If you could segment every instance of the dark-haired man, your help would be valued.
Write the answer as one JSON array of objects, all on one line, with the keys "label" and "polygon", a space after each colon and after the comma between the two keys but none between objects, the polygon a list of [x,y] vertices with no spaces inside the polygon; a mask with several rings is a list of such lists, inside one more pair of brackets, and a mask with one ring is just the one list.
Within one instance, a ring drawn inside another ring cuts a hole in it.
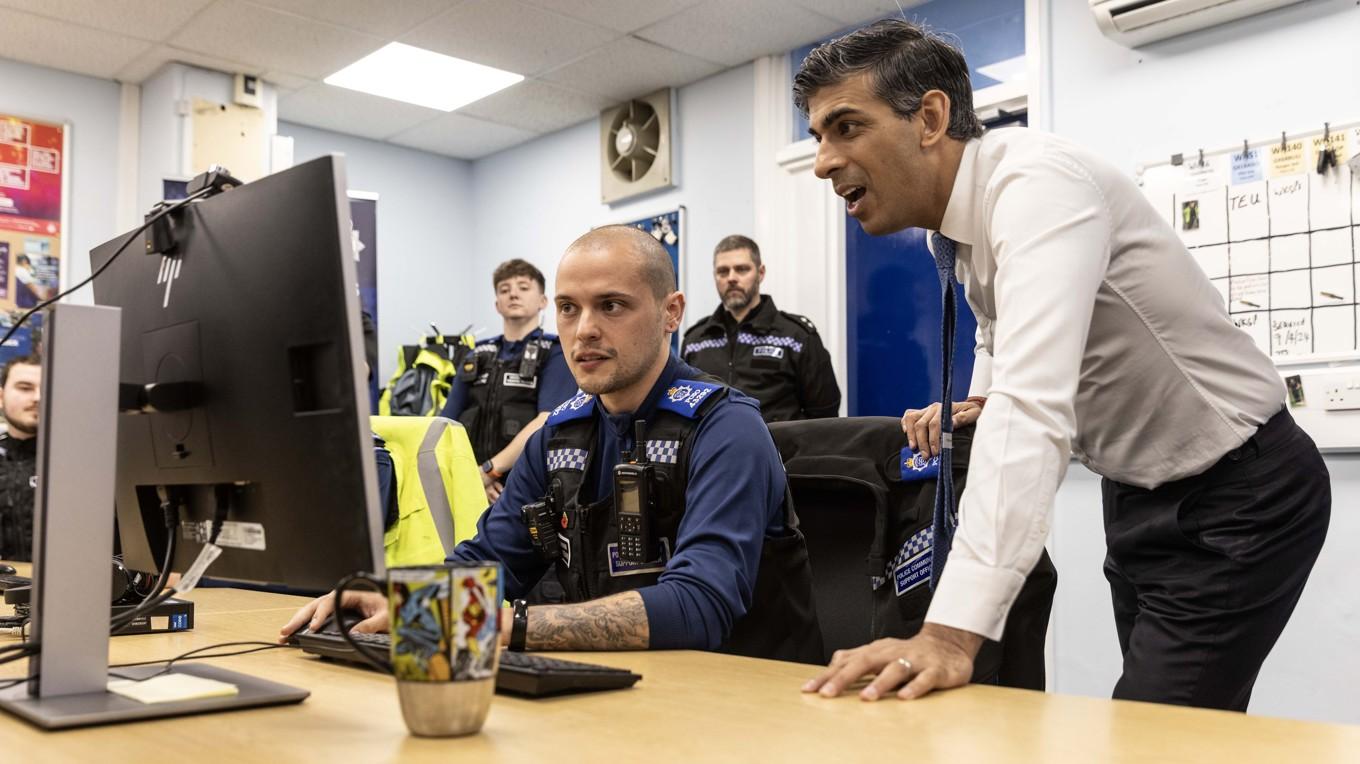
[{"label": "dark-haired man", "polygon": [[494,502],[503,488],[503,479],[520,454],[528,437],[540,428],[551,410],[572,396],[576,390],[556,336],[542,331],[540,315],[547,305],[544,275],[537,267],[519,258],[501,263],[493,273],[496,312],[503,318],[503,334],[479,341],[459,364],[455,381],[441,416],[461,421],[467,429],[475,455],[481,465],[483,483],[489,502]]},{"label": "dark-haired man", "polygon": [[[565,592],[565,604],[533,606],[517,599],[508,641],[512,650],[719,649],[760,657],[807,661],[820,659],[822,641],[811,604],[811,575],[804,541],[786,497],[784,468],[754,400],[704,375],[669,353],[671,335],[679,328],[685,304],[668,253],[648,234],[627,226],[605,226],[583,236],[567,248],[556,273],[557,321],[568,363],[582,391],[555,411],[529,440],[498,501],[480,518],[476,537],[453,550],[451,562],[494,560],[502,564],[507,599],[520,598],[553,566]],[[387,629],[387,598],[371,592],[351,592],[344,604],[362,611],[361,632]],[[318,626],[334,606],[329,594],[302,608],[282,630],[284,637],[303,625]],[[629,478],[619,478],[621,468],[648,489],[631,504],[619,495]],[[620,518],[631,507],[647,516],[636,533],[625,533]]]},{"label": "dark-haired man", "polygon": [[766,269],[756,242],[745,236],[733,235],[723,238],[714,249],[714,280],[721,303],[714,313],[692,326],[682,342],[682,358],[688,363],[719,378],[760,401],[762,417],[767,422],[833,417],[838,414],[841,397],[830,359],[813,323],[806,317],[778,310],[771,297],[760,292]]},{"label": "dark-haired man", "polygon": [[6,420],[6,431],[0,434],[0,559],[27,561],[31,559],[37,438],[42,372],[41,360],[36,354],[12,358],[0,371],[0,408]]},{"label": "dark-haired man", "polygon": [[[923,630],[910,640],[883,640],[842,654],[804,689],[834,696],[862,675],[877,674],[861,695],[874,700],[900,686],[904,699],[965,683],[981,640],[999,638],[1009,609],[1047,537],[1054,496],[1072,454],[1103,477],[1107,564],[1123,662],[1116,698],[1244,710],[1260,667],[1291,614],[1325,537],[1330,513],[1329,475],[1317,449],[1284,409],[1284,387],[1269,359],[1230,321],[1221,298],[1167,224],[1123,171],[1058,136],[1021,128],[984,133],[972,109],[968,67],[961,53],[936,35],[908,22],[892,19],[874,24],[813,50],[795,78],[794,95],[819,143],[814,172],[832,183],[866,232],[877,236],[916,226],[932,230],[932,250],[947,295],[958,276],[978,322],[977,357],[970,395],[987,397],[977,425],[952,550],[953,506],[947,499],[936,506],[934,561],[943,566]],[[903,423],[912,444],[928,456],[950,447],[950,425],[978,415],[957,409],[942,424],[938,406],[906,413]],[[939,492],[948,497],[951,483],[942,477]]]}]

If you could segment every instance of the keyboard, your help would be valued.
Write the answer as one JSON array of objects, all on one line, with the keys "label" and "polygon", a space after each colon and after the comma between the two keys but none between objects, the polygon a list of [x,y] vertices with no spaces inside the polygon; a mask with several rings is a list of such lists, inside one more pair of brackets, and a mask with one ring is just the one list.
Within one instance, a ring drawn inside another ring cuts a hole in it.
[{"label": "keyboard", "polygon": [[[496,692],[527,697],[545,697],[566,694],[628,688],[642,678],[629,670],[510,651],[502,649],[496,681]],[[324,628],[318,633],[304,632],[295,634],[288,640],[301,647],[304,652],[365,667],[369,666],[336,631]],[[388,634],[352,634],[353,638],[386,654],[390,649],[390,639]]]}]

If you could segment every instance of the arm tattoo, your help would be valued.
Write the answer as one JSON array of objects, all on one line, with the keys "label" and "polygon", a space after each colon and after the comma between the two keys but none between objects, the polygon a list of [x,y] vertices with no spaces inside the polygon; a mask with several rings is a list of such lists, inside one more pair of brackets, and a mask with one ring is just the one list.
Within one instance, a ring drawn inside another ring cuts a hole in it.
[{"label": "arm tattoo", "polygon": [[526,646],[532,650],[622,650],[647,649],[649,645],[649,626],[643,598],[634,590],[582,603],[533,607],[529,612]]}]

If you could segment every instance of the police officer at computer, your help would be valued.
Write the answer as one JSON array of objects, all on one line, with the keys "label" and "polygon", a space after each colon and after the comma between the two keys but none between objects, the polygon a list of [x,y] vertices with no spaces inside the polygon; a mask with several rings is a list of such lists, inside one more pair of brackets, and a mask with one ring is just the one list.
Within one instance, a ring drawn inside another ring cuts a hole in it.
[{"label": "police officer at computer", "polygon": [[[516,600],[509,640],[512,650],[716,649],[762,657],[819,662],[822,648],[811,600],[811,582],[804,541],[788,503],[783,466],[754,400],[703,375],[668,352],[668,338],[679,327],[685,303],[667,253],[648,234],[618,225],[591,231],[570,246],[559,265],[555,302],[565,355],[582,392],[554,410],[542,429],[531,437],[499,500],[480,520],[476,537],[453,550],[452,561],[496,560],[504,565],[507,597],[520,598],[553,565],[563,585],[568,604],[529,607]],[[345,605],[362,611],[358,631],[387,629],[386,598],[369,592],[349,592]],[[301,626],[318,627],[334,607],[329,594],[301,609],[281,631],[285,637]]]}]

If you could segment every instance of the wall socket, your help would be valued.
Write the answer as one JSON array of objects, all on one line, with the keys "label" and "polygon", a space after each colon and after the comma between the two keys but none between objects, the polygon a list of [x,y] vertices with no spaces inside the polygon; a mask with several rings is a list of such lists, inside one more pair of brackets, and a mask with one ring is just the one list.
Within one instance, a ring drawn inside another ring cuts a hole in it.
[{"label": "wall socket", "polygon": [[1355,374],[1347,374],[1327,375],[1324,384],[1323,409],[1329,411],[1360,410],[1360,373]]}]

